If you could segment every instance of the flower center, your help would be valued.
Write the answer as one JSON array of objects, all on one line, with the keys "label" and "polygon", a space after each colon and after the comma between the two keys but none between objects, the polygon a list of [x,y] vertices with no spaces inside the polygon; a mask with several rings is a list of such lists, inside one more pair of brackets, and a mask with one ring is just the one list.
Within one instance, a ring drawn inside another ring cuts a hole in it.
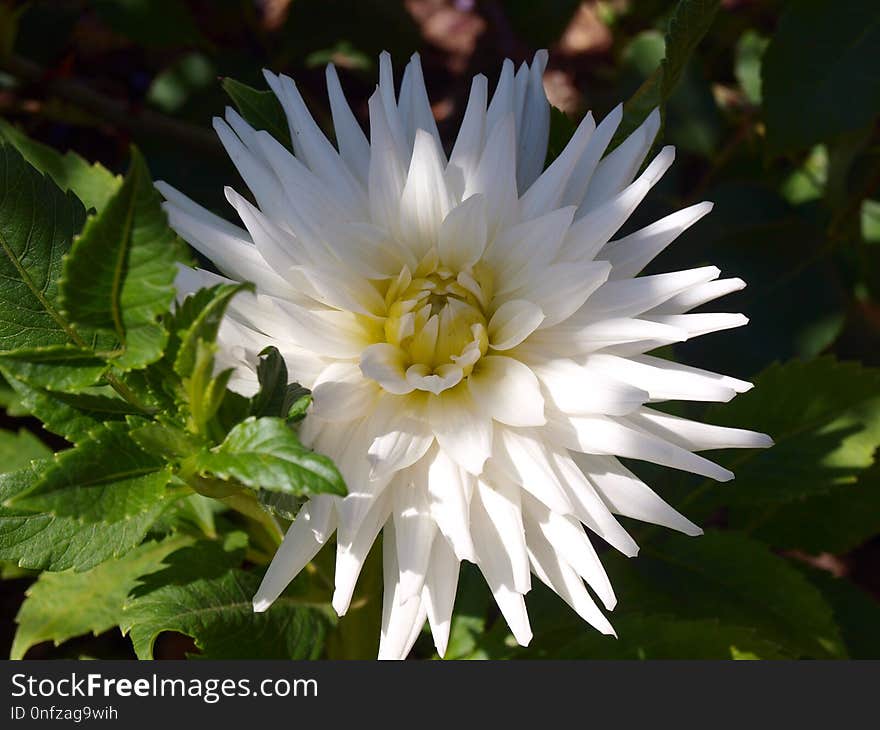
[{"label": "flower center", "polygon": [[405,266],[398,277],[389,286],[386,295],[387,316],[384,323],[385,342],[397,348],[405,379],[412,389],[439,393],[456,385],[470,374],[475,364],[488,350],[487,319],[484,312],[488,304],[489,286],[488,277],[476,268],[455,272],[437,263],[436,256],[429,255],[418,267],[414,274]]}]

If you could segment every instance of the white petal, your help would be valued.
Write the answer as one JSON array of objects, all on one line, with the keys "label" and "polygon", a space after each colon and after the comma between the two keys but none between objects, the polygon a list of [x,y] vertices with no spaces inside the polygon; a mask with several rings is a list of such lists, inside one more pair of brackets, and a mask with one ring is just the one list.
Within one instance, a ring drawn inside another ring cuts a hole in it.
[{"label": "white petal", "polygon": [[494,526],[500,542],[510,564],[512,573],[514,590],[523,594],[527,593],[531,587],[529,564],[525,541],[519,486],[503,480],[490,485],[478,479],[477,486],[480,500],[487,516]]},{"label": "white petal", "polygon": [[406,370],[407,356],[401,349],[388,343],[378,343],[369,346],[362,352],[360,362],[360,369],[365,376],[379,383],[386,392],[398,395],[405,394],[414,391],[414,386],[407,381]]},{"label": "white petal", "polygon": [[401,220],[400,225],[403,238],[413,245],[419,257],[425,254],[436,242],[442,222],[452,208],[453,202],[446,186],[444,171],[446,162],[442,158],[442,151],[434,137],[420,128],[416,134],[410,166],[402,193],[400,210]]},{"label": "white petal", "polygon": [[745,288],[746,284],[742,279],[735,278],[712,281],[695,286],[669,299],[651,310],[649,314],[681,314],[708,302]]},{"label": "white petal", "polygon": [[596,374],[571,360],[557,359],[534,365],[534,371],[546,389],[556,407],[564,413],[573,414],[594,414],[623,415],[633,412],[649,400],[649,394],[641,389]]},{"label": "white petal", "polygon": [[441,449],[436,449],[429,467],[428,478],[428,489],[430,496],[430,511],[440,530],[451,545],[458,559],[475,562],[474,550],[470,532],[469,519],[470,502],[472,490],[471,478]]},{"label": "white petal", "polygon": [[712,210],[713,203],[703,202],[678,211],[654,223],[616,241],[610,242],[600,254],[600,258],[610,261],[613,267],[610,279],[614,280],[634,277],[684,231]]},{"label": "white petal", "polygon": [[369,144],[347,101],[343,91],[334,65],[330,63],[326,68],[326,78],[332,116],[340,155],[356,178],[360,181],[362,185],[366,185],[368,180],[370,153]]},{"label": "white petal", "polygon": [[513,115],[510,114],[499,121],[490,134],[473,177],[467,183],[463,197],[467,198],[476,193],[484,194],[487,204],[487,217],[490,239],[494,238],[496,233],[502,225],[509,226],[514,219],[518,203],[515,170],[515,148],[516,144]]},{"label": "white petal", "polygon": [[438,655],[442,658],[445,654],[448,643],[452,615],[457,589],[460,565],[459,561],[449,544],[443,537],[437,536],[434,542],[422,597]]},{"label": "white petal", "polygon": [[362,214],[366,209],[366,197],[364,191],[335,149],[317,125],[308,110],[293,80],[286,76],[280,76],[271,81],[272,75],[267,73],[266,77],[278,95],[288,119],[292,139],[296,140],[297,156],[305,160],[309,167],[325,184],[331,188],[347,209]]},{"label": "white petal", "polygon": [[[353,538],[348,544],[338,543],[337,548],[335,575],[335,589],[332,600],[332,606],[340,617],[346,614],[349,607],[358,577],[365,561],[380,531],[390,517],[391,501],[386,491],[376,499],[359,524],[358,529]],[[394,583],[398,578],[395,573]]]},{"label": "white petal", "polygon": [[520,427],[541,426],[547,422],[544,416],[544,402],[537,379],[529,367],[512,358],[501,356],[485,356],[479,360],[467,382],[469,391],[480,411],[491,418],[507,425]]},{"label": "white petal", "polygon": [[522,101],[522,111],[517,121],[517,180],[519,189],[526,190],[540,174],[545,160],[549,134],[550,118],[550,109],[543,86],[543,76],[548,60],[547,50],[540,50],[535,53],[531,66],[527,69],[528,75]]},{"label": "white petal", "polygon": [[330,364],[321,372],[312,388],[313,403],[310,415],[315,416],[327,421],[347,421],[356,420],[367,415],[377,402],[380,392],[375,382],[364,377],[357,363],[336,361]]},{"label": "white petal", "polygon": [[461,386],[445,391],[440,396],[432,395],[429,401],[429,418],[439,445],[454,461],[471,474],[478,475],[482,472],[483,465],[492,453],[492,420],[485,414],[480,412],[466,387]]},{"label": "white petal", "polygon": [[731,313],[698,313],[700,314],[660,315],[646,314],[644,318],[686,331],[691,338],[718,331],[740,327],[748,324],[748,318],[741,314]]},{"label": "white petal", "polygon": [[428,568],[432,544],[437,531],[437,525],[431,517],[427,493],[427,469],[416,468],[411,470],[412,476],[394,486],[393,501],[393,513],[396,541],[397,559],[400,575],[396,598],[401,604],[421,594]]},{"label": "white petal", "polygon": [[422,130],[429,133],[435,140],[438,147],[442,149],[442,144],[429,100],[423,75],[419,53],[414,53],[406,67],[398,105],[403,126],[407,133],[408,141],[412,144],[415,139],[417,131]]},{"label": "white petal", "polygon": [[612,626],[598,608],[586,589],[582,580],[570,565],[561,558],[539,530],[526,520],[526,528],[530,559],[535,574],[574,609],[578,615],[603,634],[616,636]]},{"label": "white petal", "polygon": [[439,229],[438,250],[441,263],[455,271],[469,269],[480,259],[486,246],[487,234],[487,223],[486,204],[484,196],[478,194],[472,196],[449,212],[444,219]]},{"label": "white petal", "polygon": [[528,220],[560,207],[566,187],[578,161],[583,154],[595,129],[595,123],[589,113],[581,122],[561,153],[527,190],[520,200],[520,214],[523,220]]},{"label": "white petal", "polygon": [[514,65],[510,59],[504,59],[498,82],[489,105],[487,112],[486,130],[489,135],[493,134],[497,125],[509,115],[513,123],[515,119],[515,94]]},{"label": "white petal", "polygon": [[328,495],[319,495],[303,506],[290,527],[281,545],[278,549],[253,599],[254,612],[262,612],[266,610],[305,566],[317,553],[335,529],[336,515],[333,505],[333,498]]},{"label": "white petal", "polygon": [[569,418],[570,431],[562,436],[566,447],[575,450],[590,453],[619,456],[647,461],[705,476],[721,482],[733,479],[733,473],[706,459],[656,437],[638,431],[611,418],[600,416],[579,416]]},{"label": "white petal", "polygon": [[742,429],[725,427],[702,423],[666,414],[647,408],[643,408],[627,417],[630,423],[646,431],[691,451],[734,448],[767,448],[773,445],[772,439],[765,434]]},{"label": "white petal", "polygon": [[461,199],[465,189],[475,173],[482,153],[485,130],[487,93],[487,78],[479,73],[473,79],[466,109],[447,167],[447,184],[455,193],[457,199]]},{"label": "white petal", "polygon": [[618,345],[645,342],[661,342],[665,344],[684,341],[688,338],[687,332],[654,322],[631,318],[615,318],[601,320],[581,326],[573,317],[549,329],[541,329],[530,336],[525,348],[520,348],[519,352],[527,352],[530,359],[543,360],[549,352],[558,357],[572,357],[589,353]]},{"label": "white petal", "polygon": [[434,436],[425,418],[409,409],[399,402],[400,398],[386,395],[370,419],[376,435],[368,450],[368,457],[372,466],[371,478],[382,478],[414,464],[422,458],[434,441]]},{"label": "white petal", "polygon": [[717,278],[720,273],[719,269],[713,265],[694,269],[614,281],[609,281],[591,296],[588,305],[582,313],[585,321],[594,321],[610,317],[635,316],[655,307],[676,295],[690,288]]},{"label": "white petal", "polygon": [[546,447],[536,436],[534,432],[528,432],[506,428],[497,428],[496,448],[491,463],[507,476],[513,479],[537,499],[554,511],[563,514],[573,514],[574,508],[550,461]]},{"label": "white petal", "polygon": [[485,259],[494,271],[496,294],[506,294],[521,287],[530,280],[541,277],[549,264],[556,256],[562,245],[571,222],[574,211],[573,207],[555,210],[547,214],[510,227],[502,231],[487,250]]},{"label": "white petal", "polygon": [[374,223],[391,232],[396,232],[399,227],[401,195],[406,177],[406,169],[388,122],[381,92],[377,91],[369,98],[370,134],[369,197],[371,218]]},{"label": "white petal", "polygon": [[624,105],[620,104],[611,111],[596,128],[588,144],[569,179],[565,193],[562,199],[562,204],[580,206],[588,186],[600,159],[611,140],[622,119]]},{"label": "white petal", "polygon": [[572,453],[573,459],[588,478],[613,513],[650,523],[671,528],[687,535],[695,536],[704,533],[701,529],[670,506],[652,490],[613,457],[576,453]]},{"label": "white petal", "polygon": [[592,177],[579,211],[577,215],[583,215],[619,193],[622,189],[632,181],[652,145],[660,126],[660,114],[656,108],[640,126],[622,143],[599,163]]},{"label": "white petal", "polygon": [[418,595],[405,602],[400,602],[400,597],[396,543],[393,522],[389,522],[385,528],[383,539],[383,575],[384,587],[382,625],[378,656],[379,660],[403,660],[409,652],[426,618],[426,609]]},{"label": "white petal", "polygon": [[593,258],[596,254],[622,226],[651,189],[660,179],[674,161],[674,148],[668,146],[663,148],[638,179],[619,193],[577,220],[569,230],[561,257],[570,260],[577,260],[582,257]]},{"label": "white petal", "polygon": [[537,275],[523,286],[512,293],[515,298],[523,298],[533,302],[540,306],[545,315],[541,328],[550,327],[567,319],[598,292],[606,281],[611,269],[611,265],[603,261],[583,261],[549,265],[542,275]]},{"label": "white petal", "polygon": [[516,347],[534,332],[543,321],[545,317],[543,312],[539,306],[529,301],[521,299],[515,299],[503,303],[492,316],[488,325],[488,331],[491,348],[501,351]]},{"label": "white petal", "polygon": [[197,250],[212,261],[218,269],[233,279],[254,282],[260,292],[278,296],[297,298],[298,294],[291,285],[271,269],[253,244],[246,230],[229,225],[237,234],[230,233],[227,228],[214,225],[210,218],[197,216],[169,203],[164,203],[163,208],[168,216],[169,225],[185,240]]},{"label": "white petal", "polygon": [[591,587],[608,610],[612,610],[616,604],[616,598],[612,586],[597,554],[585,532],[576,520],[553,512],[529,496],[524,494],[523,503],[529,539],[537,533],[541,534],[559,557],[571,566]]},{"label": "white petal", "polygon": [[515,638],[520,645],[525,646],[531,641],[532,634],[525,605],[522,594],[514,588],[514,579],[512,567],[502,541],[480,498],[479,493],[475,492],[471,507],[471,523],[478,564],[503,615]]},{"label": "white petal", "polygon": [[568,453],[558,450],[553,452],[553,463],[566,492],[575,508],[574,516],[592,531],[610,545],[628,557],[636,556],[639,549],[635,541],[615,518],[598,493]]}]

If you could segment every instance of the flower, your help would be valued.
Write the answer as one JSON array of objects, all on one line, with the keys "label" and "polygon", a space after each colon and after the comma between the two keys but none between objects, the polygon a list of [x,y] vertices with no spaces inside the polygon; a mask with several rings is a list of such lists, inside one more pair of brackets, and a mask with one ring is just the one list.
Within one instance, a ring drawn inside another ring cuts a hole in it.
[{"label": "flower", "polygon": [[[488,106],[487,79],[475,76],[460,130],[447,158],[433,118],[417,54],[408,64],[397,96],[389,54],[380,56],[380,83],[369,101],[369,141],[351,112],[333,65],[327,67],[327,84],[338,150],[315,124],[293,80],[265,72],[287,115],[295,154],[230,109],[213,125],[257,203],[225,188],[245,230],[217,217],[164,183],[158,183],[172,227],[228,277],[255,282],[258,294],[235,299],[219,336],[222,365],[236,367],[233,388],[253,393],[259,351],[276,345],[299,380],[313,389],[314,406],[300,433],[304,442],[335,460],[350,489],[346,498],[320,495],[307,502],[291,526],[254,599],[254,610],[263,612],[336,532],[335,611],[346,613],[362,565],[379,532],[383,533],[384,602],[379,657],[404,658],[427,619],[439,654],[445,654],[461,560],[476,562],[516,640],[526,646],[532,637],[524,597],[536,575],[597,630],[614,634],[583,582],[609,611],[616,598],[586,529],[629,557],[639,548],[615,517],[626,516],[696,535],[702,532],[620,463],[618,457],[640,459],[726,482],[734,474],[694,452],[706,449],[769,446],[767,435],[692,422],[654,409],[650,404],[666,400],[727,401],[751,384],[644,354],[657,347],[747,323],[741,314],[687,312],[745,285],[740,279],[721,279],[715,266],[648,276],[636,275],[678,235],[710,211],[711,203],[696,204],[616,240],[611,239],[674,160],[674,149],[666,147],[639,173],[660,125],[657,111],[610,153],[604,154],[623,116],[619,106],[597,125],[588,113],[558,157],[543,171],[549,132],[549,107],[541,82],[548,55],[543,50],[516,71],[508,59]],[[224,279],[208,272],[184,269],[177,282],[183,293]]]}]

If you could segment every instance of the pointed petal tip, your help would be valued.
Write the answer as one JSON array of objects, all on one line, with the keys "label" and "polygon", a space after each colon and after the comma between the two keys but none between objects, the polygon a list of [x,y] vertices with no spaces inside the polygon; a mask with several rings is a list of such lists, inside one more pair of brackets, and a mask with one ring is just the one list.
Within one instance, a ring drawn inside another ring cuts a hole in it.
[{"label": "pointed petal tip", "polygon": [[259,596],[255,596],[253,600],[253,611],[256,613],[262,613],[266,611],[271,606],[272,602],[271,600],[264,598],[260,598]]}]

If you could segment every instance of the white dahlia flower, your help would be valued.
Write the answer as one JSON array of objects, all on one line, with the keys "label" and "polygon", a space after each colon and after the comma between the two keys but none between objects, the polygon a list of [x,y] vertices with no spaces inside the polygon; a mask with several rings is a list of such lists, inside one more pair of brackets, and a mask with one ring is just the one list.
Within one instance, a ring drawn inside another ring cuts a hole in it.
[{"label": "white dahlia flower", "polygon": [[[639,548],[614,515],[622,515],[696,535],[702,532],[623,466],[617,457],[645,460],[726,482],[734,474],[695,453],[707,449],[769,446],[768,436],[676,418],[650,407],[666,400],[727,401],[751,384],[644,354],[660,346],[747,323],[741,314],[687,312],[745,285],[740,279],[721,279],[715,266],[641,277],[638,273],[677,236],[711,210],[710,202],[694,205],[619,239],[611,239],[673,161],[674,150],[667,146],[638,174],[660,125],[656,111],[615,150],[602,157],[622,117],[619,106],[597,125],[588,113],[559,157],[544,171],[550,112],[541,81],[548,55],[543,50],[516,71],[507,59],[490,102],[484,75],[475,76],[461,127],[447,155],[430,108],[418,55],[410,59],[397,94],[389,55],[380,56],[380,82],[369,102],[369,140],[352,114],[332,64],[326,72],[337,145],[333,146],[312,119],[293,79],[264,74],[287,114],[295,154],[266,132],[253,129],[231,108],[214,126],[257,204],[226,187],[226,196],[245,228],[223,221],[166,184],[158,183],[172,227],[231,280],[255,282],[258,294],[235,298],[220,334],[223,366],[236,366],[235,389],[254,392],[258,354],[267,344],[278,347],[295,377],[314,391],[314,404],[300,434],[304,442],[335,460],[349,487],[348,497],[318,496],[304,506],[285,537],[254,599],[254,610],[263,612],[336,532],[335,611],[345,615],[364,559],[380,532],[384,535],[384,600],[379,658],[404,658],[428,619],[438,653],[445,654],[461,560],[477,564],[516,640],[526,646],[532,637],[524,599],[535,575],[600,632],[614,634],[583,582],[609,611],[615,596],[586,529],[629,557]],[[186,269],[177,282],[183,293],[222,279],[214,274]]]}]

